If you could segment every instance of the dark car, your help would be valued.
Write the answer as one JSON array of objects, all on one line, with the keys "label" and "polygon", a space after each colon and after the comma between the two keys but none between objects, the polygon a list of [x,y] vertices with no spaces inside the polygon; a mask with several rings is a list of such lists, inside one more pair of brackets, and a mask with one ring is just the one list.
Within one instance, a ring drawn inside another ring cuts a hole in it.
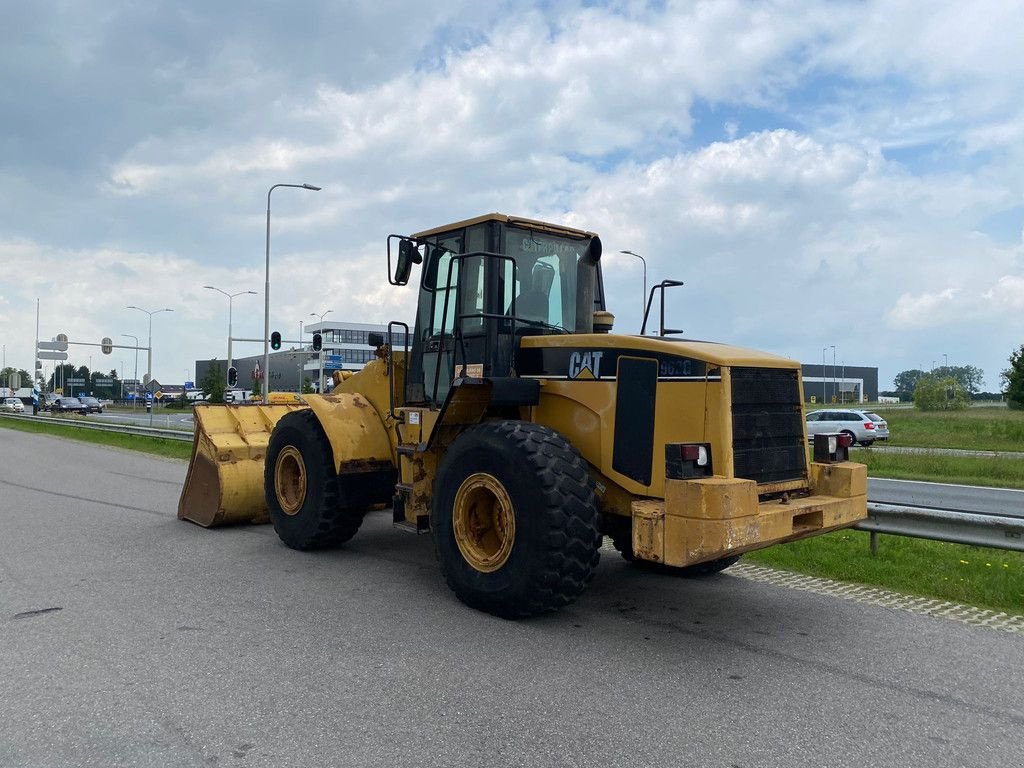
[{"label": "dark car", "polygon": [[82,401],[75,397],[65,396],[59,396],[53,400],[51,407],[51,413],[78,413],[84,415],[88,413],[88,408]]},{"label": "dark car", "polygon": [[60,396],[50,393],[41,393],[39,396],[39,410],[44,411],[51,410],[54,400]]},{"label": "dark car", "polygon": [[103,413],[103,406],[97,398],[89,396],[80,398],[81,402],[87,407],[87,412],[92,413]]}]

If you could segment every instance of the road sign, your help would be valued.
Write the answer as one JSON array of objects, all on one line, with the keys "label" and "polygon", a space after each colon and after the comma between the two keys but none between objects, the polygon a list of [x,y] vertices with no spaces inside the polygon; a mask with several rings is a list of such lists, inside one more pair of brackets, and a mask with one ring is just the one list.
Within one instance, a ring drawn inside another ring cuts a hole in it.
[{"label": "road sign", "polygon": [[66,334],[61,333],[55,337],[55,341],[62,343],[67,344],[69,340]]},{"label": "road sign", "polygon": [[113,385],[113,379],[109,378],[97,378],[95,381],[96,386],[101,387],[109,387]]},{"label": "road sign", "polygon": [[59,351],[53,352],[38,352],[37,357],[41,360],[67,360],[68,356],[67,352]]},{"label": "road sign", "polygon": [[104,354],[112,354],[112,339],[108,337],[104,337],[101,341],[101,352]]},{"label": "road sign", "polygon": [[68,347],[68,343],[65,340],[64,342],[58,341],[48,342],[42,341],[38,343],[38,349],[43,350],[48,350],[67,351]]},{"label": "road sign", "polygon": [[84,386],[85,382],[85,378],[69,378],[67,379],[67,383],[72,386]]},{"label": "road sign", "polygon": [[21,377],[19,372],[13,372],[10,377],[10,387],[16,390],[21,388]]},{"label": "road sign", "polygon": [[342,355],[326,355],[324,359],[325,359],[325,364],[333,364],[342,365]]}]

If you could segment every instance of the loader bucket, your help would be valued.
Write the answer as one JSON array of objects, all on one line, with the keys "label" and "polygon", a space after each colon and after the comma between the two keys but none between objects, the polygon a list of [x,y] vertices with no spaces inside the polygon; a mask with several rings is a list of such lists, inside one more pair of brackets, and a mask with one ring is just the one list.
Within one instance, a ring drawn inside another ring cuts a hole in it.
[{"label": "loader bucket", "polygon": [[264,493],[264,463],[271,432],[278,421],[287,413],[307,407],[302,403],[261,405],[197,405],[194,411],[195,431],[191,460],[179,504],[177,517],[207,527],[235,524],[269,523]]}]

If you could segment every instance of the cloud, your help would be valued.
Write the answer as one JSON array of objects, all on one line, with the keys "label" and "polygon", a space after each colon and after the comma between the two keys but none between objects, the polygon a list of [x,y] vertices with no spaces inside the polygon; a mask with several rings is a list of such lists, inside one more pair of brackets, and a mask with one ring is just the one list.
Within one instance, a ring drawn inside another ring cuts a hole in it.
[{"label": "cloud", "polygon": [[[273,321],[287,325],[329,307],[339,316],[410,319],[414,294],[383,285],[383,238],[493,210],[551,219],[598,230],[606,242],[606,285],[622,330],[638,328],[639,263],[612,254],[626,247],[647,257],[651,279],[682,277],[670,307],[688,332],[806,357],[828,337],[862,361],[897,366],[904,351],[891,341],[881,352],[875,340],[899,327],[908,338],[949,331],[953,307],[966,334],[1018,311],[1022,244],[998,244],[979,232],[993,213],[1014,209],[1024,194],[1024,110],[1016,84],[1024,68],[1019,7],[1007,3],[967,16],[960,3],[935,3],[924,16],[916,3],[664,2],[474,3],[464,0],[414,5],[383,0],[351,3],[260,4],[241,16],[232,5],[103,3],[43,12],[25,4],[12,9],[0,38],[4,124],[0,126],[0,237],[3,255],[19,259],[18,279],[0,284],[18,339],[31,339],[35,296],[44,296],[44,320],[89,334],[137,327],[139,319],[116,308],[126,303],[175,305],[173,324],[154,328],[174,365],[214,352],[223,344],[217,305],[202,283],[260,289],[266,193],[271,183],[308,181],[325,187],[319,194],[282,190],[273,197]],[[240,303],[239,322],[260,330],[261,309]],[[994,354],[965,341],[963,353]]]}]

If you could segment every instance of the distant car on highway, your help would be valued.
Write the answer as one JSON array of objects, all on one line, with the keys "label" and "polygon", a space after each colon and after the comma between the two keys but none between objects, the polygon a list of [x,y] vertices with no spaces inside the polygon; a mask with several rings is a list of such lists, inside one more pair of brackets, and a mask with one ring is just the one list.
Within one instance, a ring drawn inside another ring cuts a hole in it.
[{"label": "distant car on highway", "polygon": [[24,413],[25,409],[24,405],[20,399],[15,397],[5,397],[0,405],[0,411],[19,413]]},{"label": "distant car on highway", "polygon": [[103,406],[97,398],[89,396],[86,396],[79,399],[87,408],[87,413],[103,413]]},{"label": "distant car on highway", "polygon": [[824,433],[848,433],[855,442],[867,447],[877,440],[887,440],[890,436],[886,420],[874,413],[857,409],[825,409],[808,413],[806,419],[808,436]]},{"label": "distant car on highway", "polygon": [[53,400],[51,407],[51,413],[78,413],[84,415],[88,414],[88,407],[77,398],[69,396],[59,396]]}]

